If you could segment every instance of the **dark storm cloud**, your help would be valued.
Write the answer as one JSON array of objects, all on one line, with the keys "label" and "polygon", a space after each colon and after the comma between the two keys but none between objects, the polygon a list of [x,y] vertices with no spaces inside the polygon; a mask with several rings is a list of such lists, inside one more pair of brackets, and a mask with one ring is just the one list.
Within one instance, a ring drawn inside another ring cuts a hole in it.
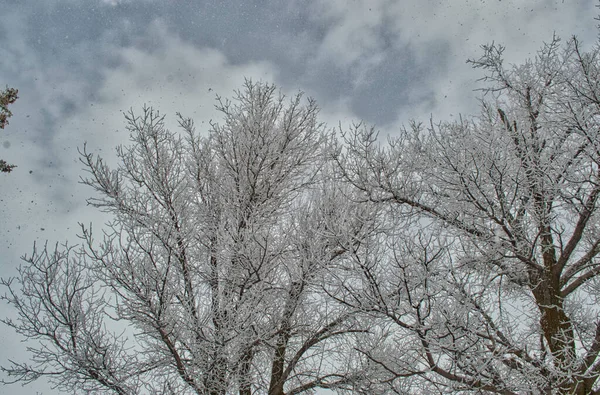
[{"label": "dark storm cloud", "polygon": [[[488,22],[499,15],[497,10],[488,14],[478,2],[475,8],[463,9],[465,15],[448,13],[448,21],[439,16],[448,11],[437,5],[431,10],[433,22],[410,8],[398,9],[394,2],[376,1],[350,6],[331,5],[317,0],[278,1],[274,0],[166,1],[139,0],[110,2],[95,0],[9,1],[0,18],[0,41],[5,52],[5,64],[0,66],[0,83],[19,87],[22,99],[14,107],[20,110],[26,101],[32,105],[26,112],[33,115],[27,128],[30,134],[50,143],[61,120],[89,106],[95,99],[105,77],[105,70],[124,66],[118,49],[132,46],[160,56],[166,41],[149,31],[153,23],[160,20],[169,32],[197,48],[212,48],[221,52],[231,64],[242,64],[254,61],[267,61],[275,66],[277,83],[287,90],[302,89],[315,96],[322,106],[340,102],[348,103],[348,109],[360,119],[382,126],[398,120],[398,109],[417,104],[428,108],[437,101],[432,90],[440,88],[432,83],[437,78],[443,83],[449,67],[450,48],[460,48],[459,25],[471,23],[479,18]],[[44,153],[43,161],[59,163],[61,154],[50,146]],[[532,17],[557,4],[547,1],[530,12]],[[359,40],[367,36],[367,43],[338,40],[355,32]],[[410,25],[415,15],[430,23]],[[343,26],[340,34],[327,42],[339,24]],[[447,33],[439,28],[441,19],[449,26]],[[363,22],[374,15],[379,15],[372,24]],[[589,6],[582,2],[577,6],[583,10]],[[173,79],[179,78],[175,69],[171,75]],[[418,36],[431,36],[419,42]],[[454,65],[464,64],[462,57]],[[411,18],[399,19],[413,12]]]},{"label": "dark storm cloud", "polygon": [[[290,89],[304,89],[319,96],[320,100],[337,100],[343,97],[351,97],[354,103],[362,103],[364,94],[376,86],[384,89],[378,93],[376,101],[364,107],[356,104],[359,115],[370,122],[386,122],[393,118],[397,94],[406,78],[397,74],[392,63],[401,56],[390,47],[386,51],[386,62],[369,73],[373,83],[367,87],[355,88],[353,71],[335,65],[313,64],[319,45],[327,29],[327,25],[310,17],[310,5],[308,1],[291,2],[269,1],[144,1],[122,2],[114,6],[93,1],[76,2],[66,0],[47,2],[24,2],[14,6],[13,12],[25,15],[23,32],[28,50],[35,54],[38,66],[52,78],[51,68],[68,69],[69,78],[80,82],[81,95],[84,100],[92,96],[102,82],[101,67],[115,67],[120,65],[115,48],[135,46],[150,52],[160,50],[159,44],[153,35],[148,35],[148,25],[160,19],[171,31],[198,48],[208,47],[220,50],[232,64],[241,64],[250,61],[269,61],[277,66],[279,84]],[[7,81],[27,91],[28,83],[18,71],[4,76]],[[72,110],[87,103],[78,101],[62,107]],[[68,100],[59,93],[57,101]],[[7,36],[6,27],[1,35]],[[47,81],[56,85],[60,81]]]},{"label": "dark storm cloud", "polygon": [[227,1],[207,2],[202,6],[195,2],[178,3],[177,7],[163,6],[162,14],[169,27],[180,34],[183,38],[200,46],[206,46],[219,49],[234,63],[243,63],[249,60],[267,60],[279,65],[285,79],[297,77],[302,73],[311,55],[316,49],[317,44],[325,34],[326,27],[317,25],[308,18],[309,2],[253,1],[236,1]]},{"label": "dark storm cloud", "polygon": [[[351,95],[351,110],[360,118],[375,123],[380,127],[397,120],[398,108],[410,106],[412,101],[426,102],[434,100],[432,91],[428,81],[444,72],[449,46],[442,41],[432,44],[424,58],[428,63],[423,65],[423,60],[417,59],[409,49],[401,52],[388,51],[383,60],[369,71],[364,82],[354,89]],[[438,59],[434,62],[429,61],[433,59]]]},{"label": "dark storm cloud", "polygon": [[[151,51],[157,43],[146,37],[148,25],[158,19],[162,20],[170,30],[194,45],[219,49],[234,63],[244,63],[250,60],[268,60],[289,65],[298,70],[302,67],[302,59],[289,58],[290,50],[300,43],[308,47],[313,46],[324,34],[325,27],[310,23],[306,16],[307,10],[301,3],[291,6],[284,2],[248,1],[213,1],[201,2],[193,1],[127,2],[112,6],[89,1],[75,2],[65,1],[42,5],[22,3],[20,7],[27,17],[25,34],[30,45],[40,56],[41,61],[51,61],[59,57],[68,57],[71,49],[87,42],[99,42],[122,46],[135,45]],[[88,58],[80,59],[84,63],[92,59],[96,65],[108,61],[106,53],[90,51]]]}]

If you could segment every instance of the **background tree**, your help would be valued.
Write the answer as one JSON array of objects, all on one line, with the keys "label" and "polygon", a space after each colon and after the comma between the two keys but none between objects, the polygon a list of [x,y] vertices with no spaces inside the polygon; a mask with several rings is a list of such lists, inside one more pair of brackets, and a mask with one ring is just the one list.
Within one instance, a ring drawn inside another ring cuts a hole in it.
[{"label": "background tree", "polygon": [[360,276],[350,287],[344,281],[329,291],[345,304],[384,318],[390,328],[367,354],[396,391],[428,392],[541,393],[579,394],[600,393],[600,321],[598,304],[600,293],[600,227],[598,203],[600,188],[600,53],[598,47],[584,53],[575,37],[562,45],[556,37],[533,60],[519,66],[503,67],[501,46],[484,46],[484,55],[471,64],[485,70],[487,85],[480,116],[425,128],[417,123],[384,146],[377,143],[377,133],[359,124],[345,134],[346,147],[336,156],[343,178],[363,195],[363,200],[388,208],[389,214],[379,219],[387,227],[370,254],[355,255],[352,266]]},{"label": "background tree", "polygon": [[[8,122],[8,118],[12,116],[12,112],[8,109],[8,105],[13,104],[18,98],[18,90],[11,88],[6,88],[5,90],[0,92],[0,129],[4,129]],[[0,172],[11,172],[15,165],[10,165],[0,158]]]},{"label": "background tree", "polygon": [[17,381],[28,382],[47,375],[61,388],[124,394],[147,393],[249,394],[253,393],[296,394],[319,388],[349,389],[362,379],[361,358],[349,341],[364,329],[349,307],[333,305],[322,291],[323,273],[346,256],[346,247],[337,234],[351,234],[358,244],[365,227],[346,221],[349,205],[339,204],[337,186],[329,180],[328,148],[331,137],[317,121],[318,108],[312,99],[303,105],[301,94],[287,101],[272,85],[248,82],[232,101],[219,100],[217,107],[224,117],[223,124],[213,124],[209,136],[198,136],[191,120],[179,117],[182,135],[166,130],[162,115],[146,107],[141,116],[127,115],[131,146],[118,148],[119,166],[114,170],[84,149],[82,159],[90,175],[83,181],[98,193],[89,203],[111,214],[113,219],[98,241],[90,228],[82,227],[82,249],[64,248],[34,250],[17,278],[4,281],[9,293],[3,298],[17,308],[18,320],[5,322],[26,338],[40,341],[30,346],[33,364],[17,363],[3,369]]}]

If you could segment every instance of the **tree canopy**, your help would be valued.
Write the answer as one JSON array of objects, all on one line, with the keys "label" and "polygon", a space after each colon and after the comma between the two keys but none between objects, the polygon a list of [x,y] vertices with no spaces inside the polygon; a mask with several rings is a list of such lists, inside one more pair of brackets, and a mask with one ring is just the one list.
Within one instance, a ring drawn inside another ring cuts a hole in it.
[{"label": "tree canopy", "polygon": [[385,146],[378,145],[374,131],[359,125],[346,134],[344,150],[336,157],[346,180],[362,193],[363,199],[388,208],[391,212],[382,221],[391,223],[375,253],[362,257],[363,282],[342,293],[340,300],[350,306],[367,305],[394,325],[387,338],[402,351],[376,359],[392,378],[412,374],[417,389],[511,393],[550,393],[579,394],[598,393],[600,330],[598,302],[600,236],[597,203],[600,190],[600,99],[598,48],[585,54],[575,37],[561,46],[557,37],[526,64],[507,68],[502,65],[502,46],[484,46],[484,56],[471,62],[486,71],[488,84],[479,117],[425,127],[415,124]]},{"label": "tree canopy", "polygon": [[505,67],[502,46],[485,46],[483,56],[471,63],[487,73],[480,114],[453,122],[413,123],[383,143],[375,130],[361,123],[335,134],[318,121],[317,103],[300,95],[287,99],[273,85],[248,81],[232,100],[217,100],[223,123],[212,123],[208,134],[197,133],[192,120],[179,116],[180,132],[167,130],[163,116],[150,107],[125,116],[131,144],[118,148],[119,165],[114,169],[83,147],[81,159],[89,175],[83,180],[96,194],[87,202],[112,215],[112,222],[99,234],[82,225],[80,246],[35,247],[15,278],[2,280],[7,292],[3,299],[15,308],[19,319],[3,321],[27,339],[40,341],[30,345],[31,362],[16,362],[2,368],[14,381],[29,382],[46,375],[61,389],[125,394],[166,393],[269,395],[312,393],[318,388],[344,393],[384,394],[401,393],[600,394],[600,261],[600,213],[597,204],[600,187],[600,47],[584,52],[575,37],[563,43],[555,37],[528,63]]}]

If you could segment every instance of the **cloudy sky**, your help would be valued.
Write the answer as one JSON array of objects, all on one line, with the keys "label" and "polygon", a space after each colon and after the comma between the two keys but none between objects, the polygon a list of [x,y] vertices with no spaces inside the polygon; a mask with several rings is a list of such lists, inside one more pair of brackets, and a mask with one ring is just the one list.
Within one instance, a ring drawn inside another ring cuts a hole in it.
[{"label": "cloudy sky", "polygon": [[[18,166],[11,174],[0,174],[0,277],[13,275],[22,255],[31,251],[33,243],[77,241],[77,222],[95,222],[99,228],[105,219],[84,204],[91,192],[77,183],[83,174],[77,151],[86,141],[90,151],[112,158],[115,145],[128,141],[122,112],[149,104],[167,115],[167,123],[173,126],[176,111],[193,118],[199,130],[207,130],[209,120],[220,120],[213,107],[217,94],[228,98],[247,78],[273,82],[289,95],[301,90],[316,99],[321,108],[321,120],[332,126],[362,120],[391,135],[409,120],[445,120],[476,112],[480,72],[472,70],[465,60],[481,55],[480,45],[493,42],[506,46],[506,63],[522,63],[555,33],[565,39],[576,34],[589,49],[598,37],[596,0],[287,0],[0,0],[0,87],[18,87],[20,99],[11,107],[14,115],[6,129],[0,132],[0,157]],[[24,358],[24,345],[3,327],[0,332],[0,365],[8,359]],[[28,387],[0,387],[0,394],[54,394],[47,385],[41,383]],[[6,305],[0,304],[0,316],[12,315]]]}]

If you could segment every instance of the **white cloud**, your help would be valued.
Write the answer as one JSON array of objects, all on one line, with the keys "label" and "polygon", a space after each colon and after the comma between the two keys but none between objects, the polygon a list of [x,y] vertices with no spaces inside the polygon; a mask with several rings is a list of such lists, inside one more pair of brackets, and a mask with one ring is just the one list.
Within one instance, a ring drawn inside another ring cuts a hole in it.
[{"label": "white cloud", "polygon": [[[430,77],[423,86],[408,85],[402,94],[409,97],[409,103],[398,109],[398,121],[403,123],[412,118],[427,119],[432,114],[438,119],[447,119],[460,113],[476,111],[475,88],[480,87],[476,82],[481,73],[473,70],[465,61],[470,58],[477,58],[481,53],[480,46],[491,42],[507,45],[505,63],[520,63],[534,56],[543,43],[551,39],[554,32],[566,39],[575,33],[589,43],[594,43],[596,39],[594,16],[597,12],[595,2],[591,0],[570,1],[550,0],[535,2],[523,0],[459,0],[448,2],[433,0],[358,0],[351,3],[341,0],[315,0],[310,8],[313,20],[329,26],[316,54],[313,65],[325,64],[350,70],[355,87],[368,82],[364,77],[393,50],[414,57],[417,67],[430,70],[436,62],[442,62],[440,66],[434,68],[440,72]],[[404,72],[399,68],[396,73]]]},{"label": "white cloud", "polygon": [[339,68],[348,69],[353,77],[355,86],[362,83],[366,73],[383,59],[385,51],[385,43],[381,41],[380,29],[383,23],[388,0],[361,0],[354,2],[349,6],[348,2],[340,0],[330,1],[316,0],[312,5],[311,16],[314,21],[327,27],[327,31],[323,39],[320,43],[315,57],[308,67],[317,67],[321,65]]},{"label": "white cloud", "polygon": [[167,126],[176,128],[176,113],[180,112],[183,116],[193,118],[196,122],[199,131],[208,130],[208,121],[212,119],[219,120],[219,115],[214,107],[216,94],[226,97],[232,96],[233,91],[240,88],[245,78],[257,80],[272,81],[276,73],[272,65],[264,63],[231,64],[225,56],[218,50],[207,48],[198,49],[167,30],[163,24],[156,22],[149,29],[147,38],[154,44],[149,50],[134,46],[119,49],[119,56],[121,63],[118,67],[104,69],[102,85],[88,108],[66,121],[57,139],[67,141],[79,141],[79,146],[86,140],[90,149],[99,149],[110,152],[115,145],[127,141],[123,113],[130,109],[139,112],[144,105],[151,106],[167,116]]}]

